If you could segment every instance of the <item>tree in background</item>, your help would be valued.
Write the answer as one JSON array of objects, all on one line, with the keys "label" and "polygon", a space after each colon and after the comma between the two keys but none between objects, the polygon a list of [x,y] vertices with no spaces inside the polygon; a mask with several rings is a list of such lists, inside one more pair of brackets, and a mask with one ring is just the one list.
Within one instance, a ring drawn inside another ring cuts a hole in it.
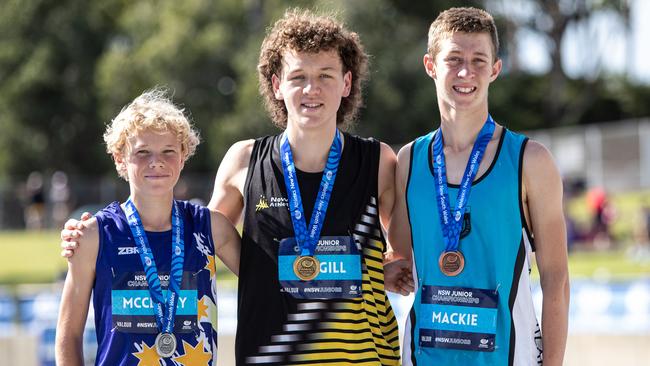
[{"label": "tree in background", "polygon": [[[527,128],[551,127],[581,123],[589,123],[648,115],[649,109],[642,104],[633,104],[623,101],[640,88],[634,82],[624,77],[606,74],[603,69],[604,58],[610,56],[596,46],[597,31],[602,29],[603,16],[609,16],[626,40],[626,55],[631,59],[633,48],[631,37],[631,0],[602,0],[598,1],[578,0],[572,1],[550,0],[485,0],[488,10],[498,15],[504,24],[507,42],[511,51],[507,61],[508,84],[519,93],[524,92],[525,106],[535,113],[526,125]],[[521,31],[532,32],[542,38],[546,44],[550,66],[547,74],[534,76],[525,73],[518,58],[518,51],[525,46],[516,35]],[[565,46],[569,33],[573,30],[573,36],[579,36],[581,72],[571,78],[566,71],[567,56]],[[503,101],[495,104],[503,106],[507,99],[521,100],[521,96],[501,92],[499,96]],[[536,108],[531,102],[539,103]]]},{"label": "tree in background", "polygon": [[[335,14],[360,35],[371,57],[371,74],[366,90],[365,108],[354,131],[362,135],[376,137],[392,144],[400,144],[428,131],[436,125],[437,107],[433,83],[422,70],[428,27],[440,11],[451,6],[486,6],[496,14],[502,42],[502,55],[508,67],[491,88],[491,112],[497,120],[516,130],[617,119],[650,115],[650,87],[631,82],[625,77],[592,73],[570,78],[562,67],[561,45],[569,25],[586,23],[597,11],[612,11],[626,19],[625,1],[488,0],[484,1],[316,0],[297,1],[283,0],[157,0],[128,1],[112,0],[4,0],[0,7],[0,182],[8,176],[21,181],[32,171],[51,172],[61,170],[71,174],[98,176],[113,170],[101,143],[101,134],[109,118],[126,103],[145,89],[164,84],[173,91],[175,101],[188,108],[205,141],[188,167],[189,171],[213,174],[227,148],[235,141],[278,131],[269,121],[258,95],[256,64],[264,31],[290,7],[298,6]],[[528,73],[516,63],[518,32],[526,27],[548,37],[550,59],[554,61],[550,76]],[[527,5],[531,10],[523,16],[513,11],[518,3]]]},{"label": "tree in background", "polygon": [[96,97],[94,78],[96,62],[103,52],[103,47],[113,23],[109,15],[117,9],[116,1],[61,0],[56,2],[41,0],[8,0],[0,3],[0,141],[0,176],[10,174],[26,177],[29,172],[47,167],[69,171],[82,170],[89,175],[99,174],[110,166],[104,157],[98,160],[100,149],[89,148],[86,142],[99,141],[103,127],[97,120],[98,101]]}]

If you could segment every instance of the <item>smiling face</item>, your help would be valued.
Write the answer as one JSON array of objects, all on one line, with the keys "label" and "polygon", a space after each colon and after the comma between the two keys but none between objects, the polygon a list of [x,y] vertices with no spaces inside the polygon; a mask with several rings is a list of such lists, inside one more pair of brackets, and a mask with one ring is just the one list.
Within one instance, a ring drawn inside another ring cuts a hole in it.
[{"label": "smiling face", "polygon": [[150,129],[138,132],[132,137],[128,138],[124,153],[114,155],[116,164],[123,164],[126,169],[132,194],[137,194],[143,196],[173,196],[173,189],[178,180],[181,171],[184,165],[184,157],[182,151],[182,146],[176,135],[171,132],[157,132]]},{"label": "smiling face", "polygon": [[440,41],[439,50],[434,59],[430,54],[424,55],[424,64],[427,74],[435,81],[439,106],[442,113],[458,112],[474,112],[487,111],[488,88],[490,83],[495,80],[501,70],[502,64],[493,54],[493,48],[491,39],[488,33],[476,33],[454,32]]},{"label": "smiling face", "polygon": [[301,52],[289,50],[283,53],[280,75],[272,75],[273,90],[276,99],[283,100],[287,110],[288,120],[287,128],[314,129],[335,126],[337,121],[337,112],[341,104],[341,99],[348,96],[350,92],[352,77],[349,71],[344,73],[341,59],[335,51],[322,51],[317,53]]}]

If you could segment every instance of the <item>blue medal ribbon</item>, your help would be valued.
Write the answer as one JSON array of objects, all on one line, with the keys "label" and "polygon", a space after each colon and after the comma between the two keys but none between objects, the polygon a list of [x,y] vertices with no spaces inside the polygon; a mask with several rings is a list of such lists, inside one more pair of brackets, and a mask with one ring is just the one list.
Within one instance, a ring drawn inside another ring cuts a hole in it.
[{"label": "blue medal ribbon", "polygon": [[342,144],[339,131],[337,129],[331,146],[329,151],[328,158],[323,174],[318,194],[314,206],[308,228],[306,224],[302,202],[296,174],[294,161],[286,132],[282,135],[280,150],[285,183],[288,197],[289,209],[296,240],[301,250],[301,256],[313,256],[317,244],[320,237],[320,233],[324,222],[326,212],[333,188],[341,156]]},{"label": "blue medal ribbon", "polygon": [[173,202],[172,211],[172,259],[169,288],[166,296],[163,295],[161,286],[155,261],[152,254],[144,228],[136,208],[130,197],[125,203],[125,212],[129,226],[137,245],[141,261],[143,266],[151,297],[154,304],[154,311],[159,330],[163,333],[173,333],[174,324],[183,270],[184,254],[183,223],[176,202]]},{"label": "blue medal ribbon", "polygon": [[487,146],[493,135],[495,128],[495,123],[489,113],[487,119],[480,131],[475,141],[463,176],[461,182],[456,202],[456,209],[452,218],[450,201],[448,191],[445,158],[443,150],[444,145],[443,140],[442,131],[439,127],[435,134],[432,154],[433,158],[437,203],[443,237],[445,244],[445,251],[457,251],[458,249],[464,214],[468,202],[472,184],[477,173]]}]

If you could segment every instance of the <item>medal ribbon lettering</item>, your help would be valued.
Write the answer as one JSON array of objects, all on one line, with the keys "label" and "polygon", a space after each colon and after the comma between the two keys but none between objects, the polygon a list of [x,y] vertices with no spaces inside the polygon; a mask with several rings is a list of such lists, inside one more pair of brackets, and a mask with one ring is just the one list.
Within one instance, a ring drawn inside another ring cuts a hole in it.
[{"label": "medal ribbon lettering", "polygon": [[326,165],[324,169],[318,194],[314,206],[310,220],[309,228],[307,227],[304,215],[304,211],[297,179],[294,162],[288,138],[285,132],[281,139],[281,155],[285,184],[288,197],[289,209],[295,235],[296,241],[301,250],[301,256],[313,256],[318,241],[333,188],[341,156],[342,144],[339,132],[337,128],[332,144],[330,148]]},{"label": "medal ribbon lettering", "polygon": [[125,211],[129,226],[138,247],[141,260],[145,273],[152,301],[154,302],[154,311],[159,330],[163,333],[173,333],[174,323],[183,271],[184,255],[183,222],[181,218],[175,201],[173,202],[172,211],[172,259],[169,288],[167,296],[163,296],[161,285],[158,275],[156,264],[153,257],[144,228],[136,208],[130,198],[125,202]]},{"label": "medal ribbon lettering", "polygon": [[446,252],[450,252],[458,250],[464,215],[471,190],[472,183],[477,173],[487,146],[495,130],[495,123],[489,114],[474,143],[472,151],[463,176],[461,182],[456,202],[456,208],[453,219],[451,216],[451,206],[448,192],[445,159],[443,148],[443,138],[441,129],[438,129],[435,134],[432,153],[433,158],[437,204]]}]

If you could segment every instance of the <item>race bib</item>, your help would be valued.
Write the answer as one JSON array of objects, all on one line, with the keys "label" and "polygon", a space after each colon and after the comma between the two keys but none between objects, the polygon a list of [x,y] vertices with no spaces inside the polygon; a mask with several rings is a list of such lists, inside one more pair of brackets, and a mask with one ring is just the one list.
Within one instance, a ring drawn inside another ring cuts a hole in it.
[{"label": "race bib", "polygon": [[[113,327],[122,332],[137,333],[148,333],[155,334],[160,332],[154,314],[154,303],[151,298],[144,272],[126,272],[118,274],[113,281],[111,294]],[[190,272],[183,272],[174,325],[174,333],[186,333],[195,331],[197,327],[197,284],[196,277]],[[163,295],[167,296],[169,281],[169,273],[159,273],[160,282],[163,289]]]},{"label": "race bib", "polygon": [[421,347],[428,347],[490,352],[494,351],[497,322],[497,316],[498,294],[493,290],[454,287],[432,286],[424,286],[421,297],[419,327],[419,343]]},{"label": "race bib", "polygon": [[313,279],[303,280],[304,276],[296,262],[300,257],[300,249],[294,237],[283,239],[280,243],[278,262],[278,274],[282,291],[289,294],[295,298],[304,299],[359,298],[362,293],[362,283],[361,256],[354,240],[349,236],[329,236],[320,238],[313,256],[314,260],[309,260],[309,266],[312,262],[316,266]]}]

